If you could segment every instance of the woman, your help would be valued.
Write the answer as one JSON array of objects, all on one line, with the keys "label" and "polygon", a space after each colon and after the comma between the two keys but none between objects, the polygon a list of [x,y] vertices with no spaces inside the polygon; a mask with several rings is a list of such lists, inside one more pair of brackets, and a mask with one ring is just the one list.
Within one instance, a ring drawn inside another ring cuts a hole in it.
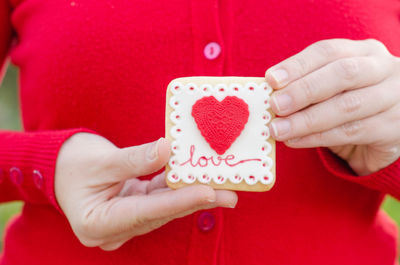
[{"label": "woman", "polygon": [[[400,62],[400,40],[399,1],[326,1],[232,1],[226,0],[160,1],[0,0],[0,58],[4,61],[7,56],[20,68],[20,95],[25,133],[0,132],[1,201],[25,200],[24,210],[8,227],[1,264],[331,264],[394,264],[396,257],[396,229],[379,207],[386,192],[400,199],[400,121]],[[276,91],[272,97],[272,108],[280,116],[269,126],[277,143],[277,183],[269,193],[217,191],[200,185],[173,191],[166,189],[162,174],[154,174],[166,164],[170,153],[169,144],[164,138],[148,144],[164,134],[165,87],[175,76],[214,75],[262,76],[267,68],[266,79]]]}]

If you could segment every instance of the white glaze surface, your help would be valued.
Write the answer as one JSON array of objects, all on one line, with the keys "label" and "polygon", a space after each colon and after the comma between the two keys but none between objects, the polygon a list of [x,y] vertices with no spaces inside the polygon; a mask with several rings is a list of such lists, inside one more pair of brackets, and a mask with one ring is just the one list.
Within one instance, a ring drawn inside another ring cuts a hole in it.
[{"label": "white glaze surface", "polygon": [[[260,84],[252,83],[241,84],[233,83],[228,85],[222,84],[213,85],[205,84],[198,86],[194,82],[185,85],[179,82],[173,82],[171,86],[172,96],[169,103],[173,110],[170,117],[174,125],[170,130],[171,136],[175,139],[172,143],[173,154],[169,162],[171,169],[167,176],[169,181],[175,183],[181,180],[186,183],[193,183],[196,179],[202,183],[209,183],[213,181],[220,185],[228,180],[233,183],[239,183],[243,181],[250,185],[260,182],[266,185],[273,182],[274,176],[271,172],[274,161],[269,157],[272,147],[266,140],[270,137],[267,125],[271,118],[268,108],[270,108],[269,100],[272,89],[264,82]],[[218,101],[222,101],[226,96],[235,96],[245,101],[249,108],[249,119],[240,135],[223,155],[218,155],[209,145],[201,134],[192,115],[192,107],[196,101],[207,96],[214,96]],[[235,159],[229,161],[230,164],[249,159],[258,159],[262,161],[248,161],[232,167],[223,161],[217,166],[210,162],[204,167],[197,166],[193,167],[190,163],[182,164],[190,159],[190,149],[192,145],[196,146],[193,158],[194,165],[202,155],[208,158],[213,157],[215,162],[219,161],[218,157],[225,158],[229,155],[234,155]]]}]

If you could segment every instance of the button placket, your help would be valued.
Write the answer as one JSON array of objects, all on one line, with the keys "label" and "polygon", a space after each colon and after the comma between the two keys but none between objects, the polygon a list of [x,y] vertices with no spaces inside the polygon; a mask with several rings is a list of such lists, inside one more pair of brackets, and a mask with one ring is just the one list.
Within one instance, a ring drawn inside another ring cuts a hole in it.
[{"label": "button placket", "polygon": [[32,172],[33,177],[33,181],[36,187],[36,188],[41,189],[43,188],[44,179],[42,174],[37,170],[33,170],[33,174]]},{"label": "button placket", "polygon": [[204,48],[204,52],[203,50],[204,55],[208,60],[212,60],[217,59],[221,52],[221,48],[219,44],[215,42],[209,42]]},{"label": "button placket", "polygon": [[0,185],[3,181],[4,183],[5,175],[3,169],[0,168]]},{"label": "button placket", "polygon": [[223,253],[221,253],[223,242],[223,213],[221,208],[217,208],[195,213],[193,226],[190,242],[190,246],[188,256],[188,265],[197,264],[217,264],[219,260],[221,260]]},{"label": "button placket", "polygon": [[[219,18],[219,0],[201,0],[203,1],[191,0],[192,16],[193,57],[193,71],[195,75],[214,76],[222,75],[224,68],[224,46]],[[223,219],[222,213],[217,208],[196,213],[194,217],[187,264],[215,264],[219,256],[219,245],[221,242]]]},{"label": "button placket", "polygon": [[199,230],[203,232],[207,232],[213,229],[215,225],[215,217],[211,212],[205,211],[207,212],[201,212],[198,217],[197,219],[197,223]]},{"label": "button placket", "polygon": [[193,68],[195,75],[209,75],[214,76],[223,74],[224,56],[224,46],[221,29],[219,18],[219,0],[206,0],[198,1],[192,0],[192,31],[194,50],[194,57]]},{"label": "button placket", "polygon": [[10,168],[10,173],[9,171],[11,181],[16,185],[22,185],[23,181],[23,176],[22,172],[19,168],[15,167],[11,167],[13,168]]}]

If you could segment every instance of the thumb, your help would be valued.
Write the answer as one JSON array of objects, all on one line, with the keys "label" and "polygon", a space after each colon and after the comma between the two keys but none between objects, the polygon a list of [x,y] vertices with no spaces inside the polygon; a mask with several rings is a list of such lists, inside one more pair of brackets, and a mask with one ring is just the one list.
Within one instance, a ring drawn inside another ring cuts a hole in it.
[{"label": "thumb", "polygon": [[133,177],[137,177],[151,174],[162,168],[167,162],[170,156],[170,144],[165,138],[161,138],[154,142],[136,146],[119,149],[115,157],[117,160],[117,165],[119,165],[121,170],[121,180],[127,179]]},{"label": "thumb", "polygon": [[108,201],[93,215],[100,216],[98,224],[103,222],[109,225],[102,225],[101,227],[109,226],[107,230],[101,229],[109,234],[132,233],[135,235],[139,235],[155,229],[154,224],[162,225],[164,220],[169,220],[186,215],[197,210],[206,208],[222,206],[228,207],[236,204],[237,198],[236,194],[232,192],[220,199],[217,198],[217,193],[210,186],[202,185],[192,185],[180,189],[167,191],[148,195],[120,197],[114,201]]}]

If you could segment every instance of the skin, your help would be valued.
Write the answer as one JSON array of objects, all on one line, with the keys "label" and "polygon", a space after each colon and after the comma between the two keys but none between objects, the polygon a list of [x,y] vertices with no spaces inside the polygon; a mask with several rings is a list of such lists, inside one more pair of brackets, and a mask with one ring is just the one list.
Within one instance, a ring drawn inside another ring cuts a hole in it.
[{"label": "skin", "polygon": [[270,129],[274,138],[279,141],[283,141],[288,146],[294,148],[327,147],[336,154],[347,162],[358,175],[368,175],[388,166],[399,158],[400,154],[400,59],[392,55],[381,42],[371,39],[359,41],[344,39],[332,39],[321,41],[313,44],[297,54],[277,64],[266,71],[266,81],[276,90],[271,97],[271,107],[280,117],[273,120],[270,125]]},{"label": "skin", "polygon": [[215,191],[211,187],[203,185],[195,185],[176,190],[167,188],[163,173],[150,180],[140,180],[136,177],[147,175],[157,171],[165,166],[170,156],[170,145],[167,140],[162,138],[155,142],[147,144],[120,149],[101,136],[87,133],[78,133],[67,140],[63,145],[59,153],[56,166],[55,183],[55,192],[58,203],[66,216],[75,234],[82,244],[89,247],[99,247],[104,250],[115,250],[133,237],[144,234],[156,229],[174,219],[188,215],[198,210],[219,207],[234,208],[237,202],[237,194],[230,191]]},{"label": "skin", "polygon": [[[383,44],[375,40],[354,41],[343,39],[333,39],[318,42],[267,70],[265,79],[276,91],[272,94],[271,107],[280,117],[273,120],[269,127],[274,138],[293,148],[326,147],[348,162],[355,172],[360,175],[367,175],[386,167],[400,157],[400,60],[389,53]],[[82,244],[89,247],[99,247],[104,250],[115,250],[133,237],[147,233],[173,220],[190,214],[201,209],[208,209],[216,207],[235,207],[237,200],[237,193],[221,190],[215,191],[210,186],[196,185],[176,190],[167,188],[163,174],[156,176],[151,181],[140,180],[136,177],[150,174],[164,167],[170,157],[170,144],[161,137],[157,142],[120,149],[101,136],[85,133],[78,133],[67,140],[62,146],[57,161],[55,179],[55,192],[58,203],[65,214],[75,234]]]}]

